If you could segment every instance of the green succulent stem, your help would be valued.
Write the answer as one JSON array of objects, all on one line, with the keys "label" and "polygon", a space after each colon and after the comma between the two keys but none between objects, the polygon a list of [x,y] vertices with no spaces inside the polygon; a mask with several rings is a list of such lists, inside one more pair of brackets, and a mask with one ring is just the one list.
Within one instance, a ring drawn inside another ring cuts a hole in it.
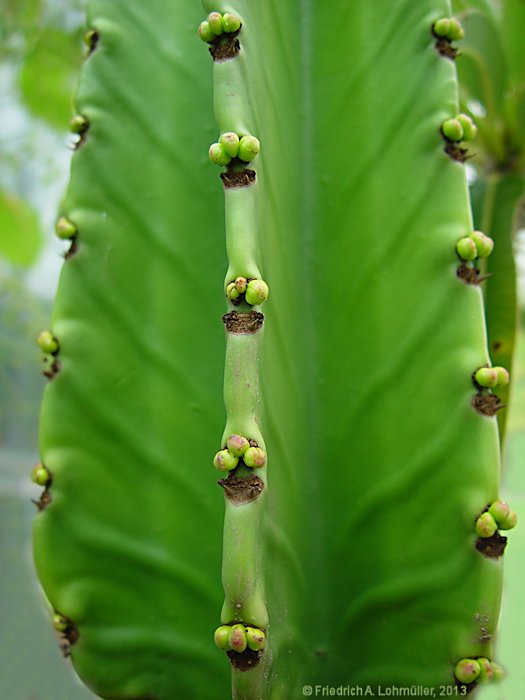
[{"label": "green succulent stem", "polygon": [[233,281],[238,277],[253,278],[262,278],[261,273],[256,261],[258,256],[257,190],[257,189],[257,182],[247,187],[225,189],[225,214],[226,236],[226,247],[229,263],[226,279],[226,284]]},{"label": "green succulent stem", "polygon": [[[261,526],[266,494],[266,465],[257,469],[258,475],[265,487],[255,499],[241,504],[232,502],[225,493],[225,508],[222,577],[225,599],[221,614],[222,625],[240,623],[266,629],[269,622],[265,599],[261,557]],[[227,332],[224,383],[224,400],[227,416],[226,424],[222,439],[223,446],[232,435],[247,436],[265,450],[260,424],[259,389],[259,367],[263,337],[263,328],[254,333]],[[257,180],[240,187],[225,187],[225,213],[226,247],[229,262],[225,284],[230,301],[241,293],[238,287],[232,288],[232,282],[239,279],[238,286],[243,289],[247,280],[262,278],[258,264],[259,234],[257,201]],[[235,134],[240,138],[239,159],[250,162],[259,152],[259,142],[251,133],[250,104],[242,51],[234,59],[214,62],[214,108],[216,120],[221,134]],[[233,679],[233,697],[260,698],[265,663],[256,665],[249,671],[237,669],[234,662]],[[241,461],[235,472],[235,478],[251,478],[251,471]],[[235,161],[230,167],[236,169],[240,166]],[[244,304],[238,310],[248,312]]]}]

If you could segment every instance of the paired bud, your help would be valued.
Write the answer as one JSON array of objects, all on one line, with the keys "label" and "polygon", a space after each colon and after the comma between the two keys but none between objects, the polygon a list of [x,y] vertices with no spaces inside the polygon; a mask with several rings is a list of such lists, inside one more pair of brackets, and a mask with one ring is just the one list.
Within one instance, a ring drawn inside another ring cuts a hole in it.
[{"label": "paired bud", "polygon": [[78,230],[75,224],[70,220],[65,217],[60,217],[55,225],[55,230],[58,237],[62,239],[71,239],[77,234]]},{"label": "paired bud", "polygon": [[506,386],[509,382],[509,373],[505,368],[497,366],[499,367],[480,367],[474,374],[474,381],[479,387],[486,388],[494,388],[498,386]]},{"label": "paired bud", "polygon": [[245,294],[245,299],[248,304],[253,306],[262,304],[268,297],[269,293],[268,285],[262,280],[253,279],[248,282]]},{"label": "paired bud", "polygon": [[240,137],[233,132],[226,132],[220,136],[218,142],[212,144],[209,149],[209,157],[212,162],[218,165],[223,166],[228,165],[234,157],[244,162],[250,162],[257,156],[260,151],[260,142],[256,137],[249,135]]},{"label": "paired bud", "polygon": [[246,465],[251,468],[259,468],[264,466],[266,462],[266,454],[261,448],[257,447],[249,447],[246,451],[243,456],[243,460]]},{"label": "paired bud", "polygon": [[219,141],[220,145],[222,146],[224,151],[230,158],[234,158],[238,156],[239,150],[240,138],[236,133],[232,132],[225,132],[220,136]]},{"label": "paired bud", "polygon": [[476,522],[475,529],[478,536],[484,539],[492,537],[497,531],[498,525],[491,513],[487,511],[481,514],[478,518]]},{"label": "paired bud", "polygon": [[266,462],[266,454],[261,448],[252,446],[247,438],[236,434],[231,434],[227,440],[226,448],[220,451],[215,455],[213,463],[216,468],[222,471],[230,471],[236,468],[241,457],[247,467],[256,468],[264,466]]},{"label": "paired bud", "polygon": [[239,144],[239,148],[238,155],[239,159],[246,162],[250,162],[257,156],[260,151],[260,144],[259,140],[255,137],[250,135],[246,135],[241,138]]},{"label": "paired bud", "polygon": [[486,683],[492,681],[494,677],[494,673],[492,665],[490,661],[486,658],[482,657],[477,659],[477,661],[480,667],[480,673],[478,679],[477,679],[479,683]]},{"label": "paired bud", "polygon": [[227,441],[227,447],[230,452],[236,457],[242,457],[250,447],[248,439],[243,436],[232,434]]},{"label": "paired bud", "polygon": [[216,468],[221,471],[231,471],[237,467],[239,459],[235,456],[227,449],[224,449],[218,452],[217,452],[214,458],[213,463]]},{"label": "paired bud", "polygon": [[239,623],[231,626],[227,625],[220,626],[214,633],[214,640],[217,647],[225,651],[232,650],[241,653],[248,648],[254,651],[260,651],[265,648],[266,638],[265,633],[259,629]]},{"label": "paired bud", "polygon": [[463,114],[459,114],[454,118],[449,119],[442,123],[441,129],[443,136],[449,141],[455,142],[466,141],[474,139],[477,133],[477,129],[471,118],[467,115]]},{"label": "paired bud", "polygon": [[67,631],[70,624],[68,619],[58,613],[53,614],[52,622],[53,626],[56,631],[63,633]]},{"label": "paired bud", "polygon": [[440,38],[447,39],[450,41],[458,41],[464,38],[465,33],[462,26],[459,21],[454,18],[441,18],[434,23],[432,30],[435,36]]},{"label": "paired bud", "polygon": [[71,132],[77,134],[81,136],[86,132],[89,126],[89,121],[85,116],[81,115],[75,115],[70,119],[69,126]]},{"label": "paired bud", "polygon": [[37,343],[43,352],[47,354],[56,354],[59,349],[59,345],[58,341],[54,335],[49,331],[42,331],[39,335],[37,339]]},{"label": "paired bud", "polygon": [[198,33],[203,42],[209,43],[213,42],[216,38],[226,33],[235,33],[241,28],[241,21],[239,17],[232,13],[226,13],[222,15],[218,12],[213,12],[208,15],[207,19],[200,24],[198,29]]},{"label": "paired bud", "polygon": [[475,681],[480,676],[481,668],[477,660],[471,659],[462,659],[456,665],[454,673],[458,681],[465,684],[469,684]]},{"label": "paired bud", "polygon": [[480,231],[473,231],[472,233],[458,241],[456,245],[456,251],[461,259],[467,261],[471,261],[477,258],[486,258],[492,253],[494,246],[494,240]]},{"label": "paired bud", "polygon": [[46,487],[50,485],[51,479],[51,474],[44,465],[40,462],[34,466],[31,472],[31,480],[40,486]]},{"label": "paired bud", "polygon": [[513,529],[517,523],[517,514],[509,507],[507,503],[501,500],[497,500],[489,506],[488,512],[494,519],[500,529],[505,530]]},{"label": "paired bud", "polygon": [[485,258],[489,256],[492,252],[494,248],[494,243],[493,239],[488,236],[480,231],[473,231],[469,236],[474,242],[476,246],[477,252],[477,256],[480,258]]}]

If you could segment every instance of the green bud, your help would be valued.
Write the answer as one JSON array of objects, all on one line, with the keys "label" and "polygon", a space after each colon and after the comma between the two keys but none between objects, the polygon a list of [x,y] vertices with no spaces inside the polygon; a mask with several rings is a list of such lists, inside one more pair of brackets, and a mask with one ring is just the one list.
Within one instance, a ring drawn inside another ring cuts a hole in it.
[{"label": "green bud", "polygon": [[260,143],[258,139],[253,136],[248,135],[244,136],[240,139],[238,156],[240,160],[247,162],[251,161],[257,156],[260,151]]},{"label": "green bud", "polygon": [[497,500],[491,504],[488,511],[492,516],[500,528],[507,519],[510,513],[510,508],[507,503],[502,500]]},{"label": "green bud", "polygon": [[482,387],[488,388],[492,388],[496,386],[498,382],[498,373],[492,368],[486,367],[482,367],[476,371],[474,377],[477,384]]},{"label": "green bud", "polygon": [[209,151],[209,157],[212,162],[220,166],[224,166],[230,163],[231,157],[226,154],[223,147],[220,143],[215,143],[210,146]]},{"label": "green bud", "polygon": [[480,667],[480,673],[478,678],[478,682],[482,683],[486,683],[492,681],[494,674],[491,662],[486,658],[482,657],[477,659],[477,661]]},{"label": "green bud", "polygon": [[89,125],[88,119],[82,115],[75,115],[70,119],[69,126],[71,132],[76,134],[81,135],[85,133]]},{"label": "green bud", "polygon": [[227,156],[233,158],[237,157],[239,150],[239,145],[240,141],[239,137],[236,133],[232,132],[225,132],[220,136],[219,141],[223,149]]},{"label": "green bud", "polygon": [[237,277],[235,281],[235,286],[239,293],[242,294],[246,292],[247,286],[247,282],[246,278],[242,277]]},{"label": "green bud", "polygon": [[517,515],[515,511],[511,510],[510,511],[506,519],[503,520],[500,526],[501,530],[509,530],[514,528],[517,524]]},{"label": "green bud", "polygon": [[56,233],[59,238],[64,239],[69,239],[77,234],[78,230],[75,224],[65,217],[60,217],[56,223],[55,228]]},{"label": "green bud", "polygon": [[222,17],[222,23],[224,32],[228,33],[232,33],[238,31],[241,26],[241,22],[240,18],[236,15],[232,13],[225,13]]},{"label": "green bud", "polygon": [[239,653],[244,652],[247,646],[247,640],[245,627],[241,624],[236,624],[231,627],[228,639],[228,644],[229,648]]},{"label": "green bud", "polygon": [[221,471],[230,471],[236,468],[238,464],[238,457],[234,456],[228,449],[220,450],[214,457],[213,463],[216,468]]},{"label": "green bud", "polygon": [[448,35],[450,27],[450,19],[446,18],[441,18],[435,22],[432,28],[435,35],[439,37],[448,38]]},{"label": "green bud", "polygon": [[498,379],[497,386],[505,386],[509,384],[510,379],[509,372],[505,368],[500,366],[498,366],[491,368],[498,374]]},{"label": "green bud", "polygon": [[226,289],[226,294],[228,298],[229,299],[233,301],[239,298],[240,294],[234,282],[230,282],[232,283],[229,283]]},{"label": "green bud", "polygon": [[488,538],[493,536],[496,532],[498,528],[498,524],[492,515],[488,512],[484,512],[483,514],[479,516],[476,522],[475,530],[479,537],[484,538]]},{"label": "green bud", "polygon": [[469,684],[475,681],[480,674],[481,670],[479,663],[475,660],[471,659],[463,659],[458,662],[455,668],[455,677],[462,683]]},{"label": "green bud", "polygon": [[469,237],[464,237],[457,242],[456,246],[456,250],[459,256],[462,260],[469,261],[476,259],[478,255],[477,247],[473,239]]},{"label": "green bud", "polygon": [[502,680],[505,676],[505,672],[503,668],[498,664],[491,661],[491,665],[493,673],[493,678],[494,682],[498,682]]},{"label": "green bud", "polygon": [[484,258],[489,256],[493,250],[494,246],[494,241],[490,237],[483,233],[479,231],[474,231],[468,235],[475,242],[479,257]]},{"label": "green bud", "polygon": [[51,476],[49,472],[46,468],[42,463],[37,463],[33,468],[31,474],[31,480],[35,483],[41,486],[45,487],[49,484],[51,480]]},{"label": "green bud", "polygon": [[458,142],[463,139],[463,128],[460,122],[456,118],[452,118],[445,121],[442,125],[441,129],[444,136],[450,141]]},{"label": "green bud", "polygon": [[99,36],[97,30],[91,29],[84,33],[83,38],[84,43],[89,50],[93,51],[98,41]]},{"label": "green bud", "polygon": [[246,451],[243,456],[243,460],[246,466],[253,468],[259,468],[264,466],[266,462],[266,454],[261,448],[257,447],[249,447]]},{"label": "green bud", "polygon": [[463,129],[463,140],[471,140],[475,138],[477,134],[477,128],[472,119],[468,115],[464,114],[458,114],[456,117],[457,120],[461,125]]},{"label": "green bud", "polygon": [[450,41],[458,41],[463,39],[465,35],[464,29],[458,20],[452,17],[449,21],[450,22],[449,26],[448,37]]},{"label": "green bud", "polygon": [[207,20],[210,28],[213,33],[218,36],[222,35],[224,31],[222,19],[222,15],[217,12],[213,12],[208,15]]},{"label": "green bud", "polygon": [[199,36],[203,42],[210,43],[215,39],[215,35],[212,30],[210,26],[208,21],[204,21],[199,25],[198,32]]},{"label": "green bud", "polygon": [[268,297],[269,292],[268,285],[263,280],[259,280],[252,280],[248,283],[245,294],[245,299],[248,304],[253,306],[262,304]]},{"label": "green bud", "polygon": [[214,634],[214,641],[216,645],[219,649],[226,650],[230,649],[228,642],[231,626],[224,625],[217,628]]},{"label": "green bud", "polygon": [[264,649],[266,641],[265,633],[261,630],[251,627],[246,627],[246,631],[247,645],[251,650],[258,651]]},{"label": "green bud", "polygon": [[235,434],[231,434],[227,441],[227,446],[229,451],[236,457],[242,457],[247,450],[250,446],[249,441],[245,437]]},{"label": "green bud", "polygon": [[50,331],[42,331],[39,335],[37,339],[37,343],[43,352],[47,354],[53,354],[57,352],[59,348],[59,345],[57,340]]},{"label": "green bud", "polygon": [[67,618],[55,612],[52,619],[52,623],[55,630],[59,632],[65,632],[69,625]]}]

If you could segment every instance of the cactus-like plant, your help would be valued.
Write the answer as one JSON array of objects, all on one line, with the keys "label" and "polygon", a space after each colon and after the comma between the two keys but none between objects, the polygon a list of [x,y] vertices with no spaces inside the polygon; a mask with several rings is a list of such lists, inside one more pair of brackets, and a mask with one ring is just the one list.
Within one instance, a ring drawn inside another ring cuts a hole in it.
[{"label": "cactus-like plant", "polygon": [[[357,2],[303,7],[296,3],[239,0],[232,5],[198,4],[89,0],[87,56],[76,98],[78,141],[67,195],[56,227],[59,237],[71,240],[56,299],[51,328],[39,343],[52,360],[41,413],[41,464],[32,477],[45,488],[34,527],[35,560],[62,646],[82,678],[100,697],[115,700],[192,698],[215,700],[229,696],[228,655],[236,700],[289,699],[318,685],[455,687],[462,695],[501,673],[493,660],[506,538],[499,533],[514,526],[517,517],[500,498],[499,389],[509,381],[503,362],[488,353],[482,291],[492,231],[476,232],[468,193],[465,160],[475,153],[476,127],[460,102],[455,45],[465,35],[447,0]],[[214,483],[212,461],[221,474],[222,499]],[[223,371],[226,427],[219,398]]]}]

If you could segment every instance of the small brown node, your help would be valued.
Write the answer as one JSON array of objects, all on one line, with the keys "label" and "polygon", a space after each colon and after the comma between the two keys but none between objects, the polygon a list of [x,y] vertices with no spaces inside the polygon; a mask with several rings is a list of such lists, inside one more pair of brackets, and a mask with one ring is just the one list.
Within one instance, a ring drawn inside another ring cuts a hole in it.
[{"label": "small brown node", "polygon": [[[57,375],[60,370],[60,363],[57,357],[53,355],[52,357],[53,359],[51,363],[47,369],[43,371],[43,375],[47,378],[51,380]],[[43,362],[47,362],[47,358],[45,358]]]},{"label": "small brown node", "polygon": [[261,495],[264,489],[264,482],[257,476],[251,476],[244,478],[231,475],[229,477],[221,480],[218,483],[224,490],[226,498],[235,505],[242,505],[251,502]]},{"label": "small brown node", "polygon": [[78,249],[78,234],[75,234],[70,240],[70,246],[64,255],[64,259],[66,260],[73,256],[77,251]]},{"label": "small brown node", "polygon": [[42,511],[50,504],[52,500],[52,496],[48,486],[42,492],[39,499],[37,500],[32,499],[32,502],[36,505],[38,512]]},{"label": "small brown node", "polygon": [[500,410],[506,407],[506,405],[501,403],[499,397],[494,394],[481,391],[472,398],[472,406],[481,415],[492,417]]},{"label": "small brown node", "polygon": [[445,153],[454,160],[463,163],[465,162],[474,156],[474,154],[469,154],[467,149],[462,148],[455,142],[450,141],[447,139],[445,139]]},{"label": "small brown node", "polygon": [[434,34],[436,40],[435,47],[438,53],[442,56],[449,59],[454,60],[458,55],[458,51],[452,44],[450,40],[444,37],[439,37]]},{"label": "small brown node", "polygon": [[227,655],[233,667],[241,671],[247,671],[253,669],[259,662],[263,654],[263,650],[255,651],[247,647],[244,652],[240,653],[233,651],[227,651]]},{"label": "small brown node", "polygon": [[233,334],[253,334],[260,330],[264,321],[264,316],[261,312],[253,311],[246,313],[240,313],[236,311],[231,311],[221,317],[224,323],[227,331]]},{"label": "small brown node", "polygon": [[245,187],[252,185],[256,179],[256,173],[253,169],[244,168],[240,170],[231,170],[229,168],[226,172],[222,172],[220,175],[222,181],[225,189],[229,189]]},{"label": "small brown node", "polygon": [[460,265],[457,270],[457,275],[464,283],[479,286],[490,275],[482,275],[479,269],[472,265],[469,265],[467,262],[463,261]]},{"label": "small brown node", "polygon": [[214,61],[220,61],[232,59],[238,55],[240,51],[240,43],[237,37],[240,29],[236,32],[232,33],[226,33],[215,39],[209,46],[209,51]]},{"label": "small brown node", "polygon": [[484,556],[488,558],[495,559],[500,558],[503,554],[507,544],[507,537],[503,536],[497,532],[490,538],[478,538],[476,541],[476,549]]}]

